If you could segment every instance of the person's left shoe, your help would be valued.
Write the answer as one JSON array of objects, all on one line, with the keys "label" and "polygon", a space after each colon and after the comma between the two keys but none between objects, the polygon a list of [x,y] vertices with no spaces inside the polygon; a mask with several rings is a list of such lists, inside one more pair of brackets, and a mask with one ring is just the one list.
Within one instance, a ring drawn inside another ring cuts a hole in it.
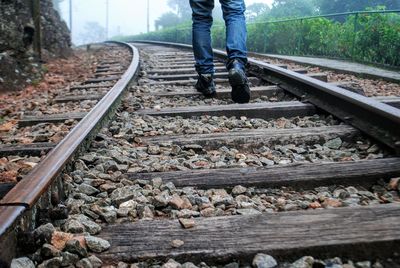
[{"label": "person's left shoe", "polygon": [[216,95],[216,91],[214,79],[213,74],[199,74],[199,76],[196,84],[195,87],[198,91],[202,93],[205,97],[210,98],[217,96]]},{"label": "person's left shoe", "polygon": [[232,88],[231,96],[233,101],[237,103],[247,103],[249,102],[251,97],[251,93],[248,80],[245,73],[244,68],[238,60],[233,60],[232,62],[228,64],[229,74],[229,82]]}]

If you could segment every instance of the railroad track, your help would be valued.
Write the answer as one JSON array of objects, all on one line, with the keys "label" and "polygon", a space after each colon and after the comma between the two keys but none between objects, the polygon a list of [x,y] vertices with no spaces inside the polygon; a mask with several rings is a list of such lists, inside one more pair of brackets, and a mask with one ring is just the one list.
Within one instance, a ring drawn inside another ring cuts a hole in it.
[{"label": "railroad track", "polygon": [[[396,222],[400,219],[399,190],[400,160],[397,156],[400,149],[400,122],[399,97],[368,98],[329,83],[325,74],[309,74],[303,69],[287,70],[285,66],[276,66],[250,58],[249,72],[253,95],[250,104],[239,105],[231,103],[227,74],[224,69],[224,53],[216,51],[216,66],[217,98],[205,99],[193,89],[196,77],[190,47],[176,44],[137,43],[141,58],[141,74],[136,83],[127,90],[127,85],[139,72],[139,52],[131,45],[133,58],[130,66],[124,74],[110,62],[98,70],[98,76],[70,90],[94,90],[89,93],[55,98],[55,102],[66,102],[101,99],[89,113],[43,116],[21,120],[19,124],[34,124],[64,121],[68,119],[80,120],[73,130],[22,180],[0,201],[1,259],[8,263],[17,252],[28,255],[38,263],[62,262],[67,251],[80,257],[80,265],[86,262],[99,264],[99,260],[79,251],[79,245],[57,243],[63,236],[73,240],[71,233],[79,239],[85,231],[87,249],[107,264],[165,261],[172,258],[180,262],[228,264],[233,261],[241,265],[251,262],[257,253],[268,253],[283,263],[308,255],[324,260],[338,256],[346,260],[381,260],[389,265],[397,265],[386,260],[396,256],[400,235]],[[43,232],[37,221],[44,224],[51,221],[50,234],[39,245],[31,240]],[[104,80],[117,82],[107,94],[95,91]],[[322,265],[322,261],[303,258],[297,262],[312,263]],[[266,262],[266,256],[258,255],[254,262]],[[103,129],[105,118],[113,118]],[[179,265],[170,260],[166,267]],[[107,77],[101,77],[106,69]]]}]

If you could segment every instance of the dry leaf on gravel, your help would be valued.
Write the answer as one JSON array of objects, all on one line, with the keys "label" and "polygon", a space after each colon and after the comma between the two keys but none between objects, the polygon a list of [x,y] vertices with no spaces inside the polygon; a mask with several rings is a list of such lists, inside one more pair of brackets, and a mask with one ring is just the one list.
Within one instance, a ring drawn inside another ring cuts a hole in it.
[{"label": "dry leaf on gravel", "polygon": [[7,132],[11,130],[17,123],[17,121],[16,120],[13,120],[9,121],[1,125],[0,126],[0,132]]},{"label": "dry leaf on gravel", "polygon": [[5,171],[1,173],[0,174],[0,182],[3,183],[17,182],[17,178],[18,172],[14,170],[10,170],[12,171]]}]

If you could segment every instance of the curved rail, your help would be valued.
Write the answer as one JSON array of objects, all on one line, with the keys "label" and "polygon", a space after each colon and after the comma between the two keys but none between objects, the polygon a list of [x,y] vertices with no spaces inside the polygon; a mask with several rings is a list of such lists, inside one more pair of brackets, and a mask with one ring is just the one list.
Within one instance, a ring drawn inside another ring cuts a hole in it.
[{"label": "curved rail", "polygon": [[122,94],[132,79],[136,78],[140,68],[138,48],[126,43],[114,42],[128,47],[131,51],[133,56],[130,65],[127,70],[121,78],[99,102],[71,131],[53,150],[49,152],[43,160],[21,181],[0,201],[0,236],[4,234],[24,211],[33,207],[42,195],[49,187],[63,170],[68,162],[80,148],[84,142],[90,140],[98,127],[102,124],[103,120],[111,115],[113,106],[116,105]]},{"label": "curved rail", "polygon": [[[400,155],[400,110],[378,101],[349,91],[339,87],[277,66],[253,59],[249,59],[250,73],[255,74],[260,78],[277,85],[300,98],[337,117],[351,125],[359,129],[366,134],[395,150],[398,155]],[[168,46],[177,48],[192,49],[192,45],[165,42],[151,41],[141,41],[134,41],[134,42]],[[228,55],[223,51],[214,49],[214,56],[221,58],[226,59]]]}]

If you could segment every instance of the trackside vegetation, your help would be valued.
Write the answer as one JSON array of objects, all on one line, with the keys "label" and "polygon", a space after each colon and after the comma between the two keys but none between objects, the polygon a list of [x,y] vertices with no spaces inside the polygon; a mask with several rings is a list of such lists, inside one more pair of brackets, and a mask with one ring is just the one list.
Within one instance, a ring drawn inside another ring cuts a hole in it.
[{"label": "trackside vegetation", "polygon": [[[307,56],[318,56],[351,60],[400,67],[400,11],[366,11],[364,12],[355,12],[322,16],[306,17],[272,21],[255,21],[248,24],[248,45],[249,51],[264,53]],[[123,37],[124,40],[149,40],[186,43],[191,44],[191,22],[188,21],[173,27],[169,27],[161,30],[129,37]],[[217,48],[223,48],[225,43],[225,29],[222,21],[215,21],[212,30],[213,46]]]}]

